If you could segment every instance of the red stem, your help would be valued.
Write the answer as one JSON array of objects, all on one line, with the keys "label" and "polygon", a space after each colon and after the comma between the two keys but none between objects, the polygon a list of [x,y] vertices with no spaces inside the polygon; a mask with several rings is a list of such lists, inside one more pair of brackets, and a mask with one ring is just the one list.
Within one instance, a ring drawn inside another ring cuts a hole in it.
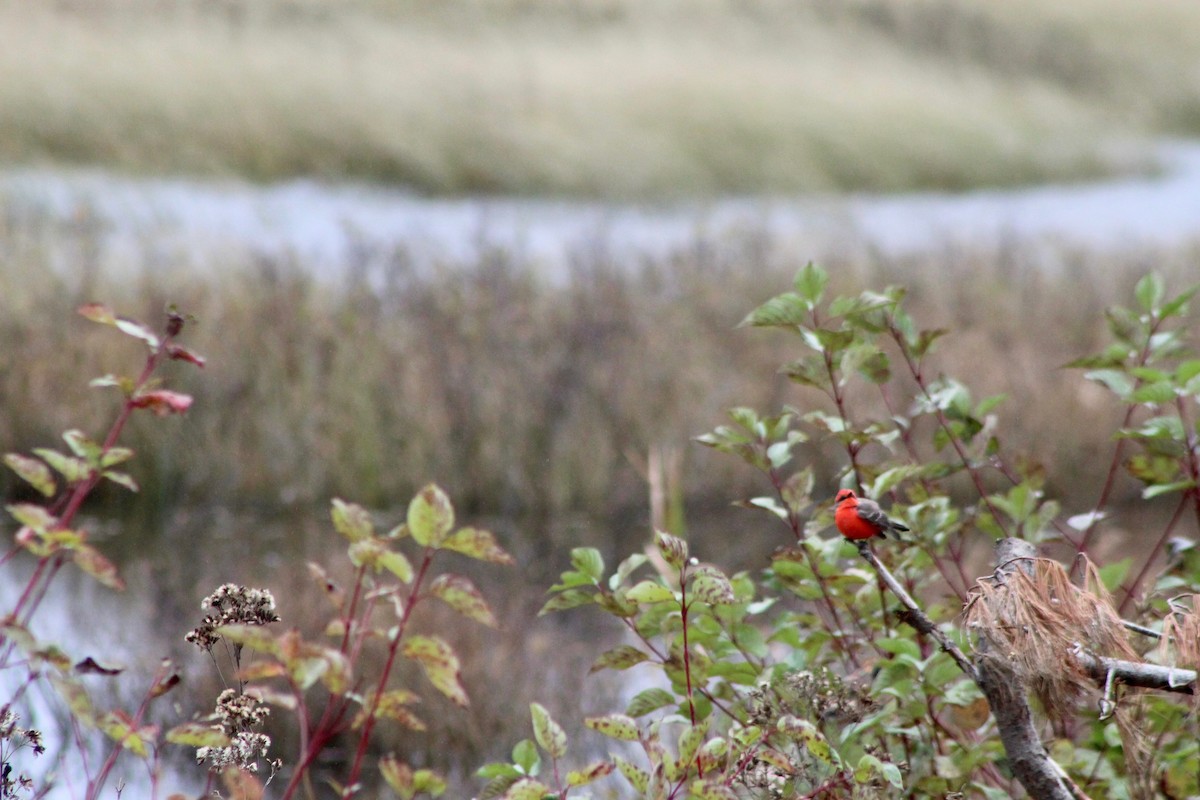
[{"label": "red stem", "polygon": [[422,562],[414,579],[394,638],[389,647],[387,660],[381,674],[363,727],[355,757],[347,782],[347,786],[353,786],[357,781],[366,752],[369,738],[377,720],[376,714],[380,700],[390,676],[404,634],[414,608],[419,597],[420,588],[432,562],[436,550],[427,546]]}]

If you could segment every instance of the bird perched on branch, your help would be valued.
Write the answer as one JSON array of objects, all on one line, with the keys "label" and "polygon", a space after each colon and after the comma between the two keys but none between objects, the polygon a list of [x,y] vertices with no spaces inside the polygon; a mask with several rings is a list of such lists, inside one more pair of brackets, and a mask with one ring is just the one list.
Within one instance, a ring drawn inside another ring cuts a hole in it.
[{"label": "bird perched on branch", "polygon": [[835,520],[838,530],[848,539],[859,541],[867,540],[875,536],[887,538],[887,533],[891,532],[894,538],[899,539],[898,532],[910,530],[907,526],[889,518],[875,501],[858,497],[853,490],[843,489],[835,497]]}]

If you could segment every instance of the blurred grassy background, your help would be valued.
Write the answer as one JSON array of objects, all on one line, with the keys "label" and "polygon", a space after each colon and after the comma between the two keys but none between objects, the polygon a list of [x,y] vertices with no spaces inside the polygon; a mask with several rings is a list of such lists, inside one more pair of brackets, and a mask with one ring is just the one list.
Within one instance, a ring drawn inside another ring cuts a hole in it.
[{"label": "blurred grassy background", "polygon": [[1200,53],[1188,33],[1200,29],[1200,7],[1190,3],[1097,0],[981,2],[977,0],[582,0],[446,0],[432,4],[413,0],[101,0],[43,3],[2,0],[0,15],[0,162],[99,164],[140,172],[231,174],[261,179],[317,175],[402,183],[427,192],[485,192],[652,198],[730,193],[1003,185],[1089,175],[1111,166],[1112,145],[1135,137],[1200,133]]}]

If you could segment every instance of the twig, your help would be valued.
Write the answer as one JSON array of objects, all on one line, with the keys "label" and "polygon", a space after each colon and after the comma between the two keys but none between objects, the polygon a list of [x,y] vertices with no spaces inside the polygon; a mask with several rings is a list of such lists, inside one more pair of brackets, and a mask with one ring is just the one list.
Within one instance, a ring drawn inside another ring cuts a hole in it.
[{"label": "twig", "polygon": [[967,676],[978,683],[979,676],[973,664],[955,643],[950,640],[922,610],[898,581],[882,563],[871,549],[867,541],[857,541],[857,545],[861,555],[872,567],[905,608],[904,620],[914,628],[936,640],[943,650],[951,656]]}]

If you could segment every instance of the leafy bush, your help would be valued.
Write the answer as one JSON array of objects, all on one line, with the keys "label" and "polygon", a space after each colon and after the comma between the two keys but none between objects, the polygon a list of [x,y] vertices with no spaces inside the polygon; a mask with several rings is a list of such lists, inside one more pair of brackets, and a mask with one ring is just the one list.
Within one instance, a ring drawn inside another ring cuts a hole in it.
[{"label": "leafy bush", "polygon": [[[952,796],[1010,797],[1024,788],[1036,796],[1181,797],[1197,794],[1195,707],[1176,698],[1195,691],[1200,655],[1200,555],[1180,533],[1185,517],[1200,523],[1200,444],[1197,432],[1200,362],[1186,337],[1191,289],[1172,297],[1154,274],[1137,283],[1134,308],[1109,311],[1111,345],[1070,365],[1125,403],[1108,472],[1095,503],[1047,498],[1043,469],[1004,447],[1001,397],[974,398],[966,385],[938,371],[933,355],[947,330],[921,328],[905,309],[902,288],[827,299],[825,271],[811,264],[798,273],[793,289],[753,310],[743,324],[792,333],[802,350],[782,371],[803,390],[804,403],[766,414],[744,407],[698,442],[742,460],[761,475],[765,493],[740,502],[774,522],[784,536],[767,569],[726,574],[715,555],[696,553],[681,531],[655,530],[652,545],[609,568],[596,548],[576,548],[542,613],[591,607],[618,620],[627,641],[598,655],[591,670],[631,671],[638,689],[623,709],[583,720],[606,744],[575,740],[541,703],[531,705],[532,737],[515,743],[510,761],[483,766],[481,798],[584,798],[612,780],[615,792],[649,798]],[[114,589],[122,580],[75,520],[82,503],[102,480],[136,490],[134,479],[115,468],[134,455],[117,442],[133,412],[184,413],[191,398],[160,387],[153,375],[165,360],[205,361],[176,342],[186,318],[172,311],[161,334],[94,304],[81,312],[144,342],[150,354],[138,377],[105,376],[92,383],[121,391],[122,409],[102,443],[73,430],[63,436],[72,454],[41,448],[5,461],[45,502],[14,502],[7,507],[20,526],[4,565],[26,549],[36,564],[27,587],[3,622],[0,665],[27,675],[4,709],[0,740],[6,793],[37,790],[21,759],[44,748],[44,737],[21,720],[29,687],[47,685],[77,733],[59,747],[86,749],[98,729],[109,743],[99,766],[85,757],[86,797],[99,797],[119,757],[144,760],[153,772],[166,743],[189,746],[233,796],[251,797],[279,776],[283,797],[316,796],[318,779],[348,798],[384,783],[402,798],[446,793],[446,778],[380,749],[377,724],[386,720],[420,731],[417,694],[398,677],[402,659],[417,664],[436,692],[463,708],[469,703],[453,648],[441,636],[412,630],[413,610],[434,597],[473,621],[494,627],[498,620],[467,577],[433,569],[453,553],[501,565],[512,561],[488,531],[457,525],[448,495],[431,483],[413,498],[400,525],[384,526],[361,505],[334,499],[331,527],[349,542],[344,563],[308,567],[331,607],[320,638],[269,627],[279,622],[272,597],[257,589],[227,584],[204,600],[211,612],[189,636],[230,681],[214,712],[162,730],[148,719],[150,702],[177,687],[177,674],[165,663],[135,711],[101,711],[80,677],[111,672],[90,658],[77,660],[33,637],[28,624],[56,574],[70,562]],[[823,535],[832,525],[831,490],[807,461],[834,446],[845,455],[836,483],[876,499],[911,530],[907,541],[874,546]],[[1099,547],[1114,541],[1112,487],[1122,468],[1142,482],[1145,501],[1177,503],[1160,532],[1127,558],[1100,565]],[[269,708],[294,716],[299,753],[283,757],[261,730]],[[995,565],[982,545],[1003,543]]]}]

